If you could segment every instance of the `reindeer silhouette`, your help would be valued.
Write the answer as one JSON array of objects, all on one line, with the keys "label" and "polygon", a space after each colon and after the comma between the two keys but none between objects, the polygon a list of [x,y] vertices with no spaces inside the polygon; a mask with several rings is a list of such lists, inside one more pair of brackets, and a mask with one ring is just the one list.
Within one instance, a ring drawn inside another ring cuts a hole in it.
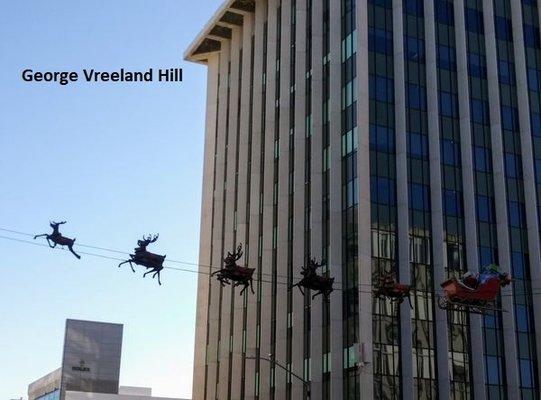
[{"label": "reindeer silhouette", "polygon": [[137,245],[139,246],[134,249],[134,254],[130,254],[130,259],[122,262],[117,266],[120,267],[128,262],[132,270],[135,274],[135,269],[133,268],[133,264],[140,265],[150,270],[145,273],[143,277],[153,272],[152,278],[158,277],[159,286],[161,284],[160,273],[163,269],[163,263],[166,257],[167,256],[158,255],[147,251],[146,249],[149,244],[156,242],[159,237],[159,233],[153,237],[150,235],[147,237],[143,236],[143,240],[138,240]]},{"label": "reindeer silhouette", "polygon": [[50,247],[54,248],[58,245],[62,246],[67,246],[69,250],[73,255],[79,259],[82,258],[73,250],[73,246],[76,239],[71,239],[63,236],[59,231],[59,226],[65,224],[67,221],[58,222],[54,222],[50,221],[50,225],[53,230],[52,234],[47,234],[35,235],[34,238],[35,239],[39,237],[45,237]]},{"label": "reindeer silhouette", "polygon": [[217,275],[217,280],[220,282],[221,286],[229,285],[231,281],[235,282],[234,287],[243,285],[243,288],[240,292],[240,296],[249,286],[253,294],[254,292],[252,283],[254,270],[256,269],[252,268],[238,266],[236,262],[243,256],[242,244],[239,244],[236,251],[234,253],[228,252],[228,255],[223,259],[224,267],[212,273],[211,276]]},{"label": "reindeer silhouette", "polygon": [[297,286],[304,296],[304,289],[309,289],[317,292],[312,297],[312,299],[319,295],[323,295],[324,299],[328,299],[330,294],[334,291],[333,286],[335,278],[333,278],[317,275],[317,269],[326,264],[324,260],[319,264],[314,258],[308,259],[308,264],[302,267],[301,274],[303,277],[299,282],[291,286],[291,289]]}]

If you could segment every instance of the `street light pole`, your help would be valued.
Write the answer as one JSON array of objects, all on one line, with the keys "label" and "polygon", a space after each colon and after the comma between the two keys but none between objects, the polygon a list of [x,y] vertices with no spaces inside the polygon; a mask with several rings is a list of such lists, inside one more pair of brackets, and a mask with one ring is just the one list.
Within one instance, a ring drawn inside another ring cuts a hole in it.
[{"label": "street light pole", "polygon": [[300,376],[290,370],[286,367],[277,362],[272,354],[269,354],[267,359],[267,357],[259,356],[261,357],[246,356],[245,359],[256,360],[263,360],[267,361],[272,364],[270,365],[277,366],[289,374],[290,374],[296,378],[303,383],[304,386],[307,393],[307,397],[310,398],[310,382],[305,380]]}]

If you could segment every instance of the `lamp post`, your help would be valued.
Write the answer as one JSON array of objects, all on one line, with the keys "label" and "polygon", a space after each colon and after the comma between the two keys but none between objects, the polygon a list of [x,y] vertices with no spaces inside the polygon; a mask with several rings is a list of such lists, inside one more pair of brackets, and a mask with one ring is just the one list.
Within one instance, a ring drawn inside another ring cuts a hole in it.
[{"label": "lamp post", "polygon": [[273,366],[277,366],[289,374],[290,374],[296,378],[303,383],[304,386],[307,394],[307,397],[310,398],[310,382],[305,380],[300,376],[290,370],[286,367],[277,362],[274,358],[274,355],[268,353],[268,357],[260,356],[261,357],[247,356],[246,355],[245,359],[256,360],[264,360],[268,362]]}]

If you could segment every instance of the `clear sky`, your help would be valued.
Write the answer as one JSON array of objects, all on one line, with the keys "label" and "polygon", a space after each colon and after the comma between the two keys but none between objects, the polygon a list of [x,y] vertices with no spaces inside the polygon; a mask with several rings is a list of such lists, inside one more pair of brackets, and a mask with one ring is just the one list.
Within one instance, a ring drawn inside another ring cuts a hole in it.
[{"label": "clear sky", "polygon": [[[181,54],[222,1],[218,0],[102,0],[84,1],[0,0],[0,227],[37,234],[49,232],[48,220],[67,220],[61,231],[83,244],[131,251],[142,234],[160,233],[159,241],[148,250],[166,254],[169,259],[197,261],[202,167],[206,67],[184,62]],[[0,400],[25,397],[29,382],[60,366],[65,318],[71,318],[123,323],[125,330],[120,384],[152,387],[154,395],[190,397],[191,385],[197,274],[166,270],[162,275],[162,287],[148,277],[143,280],[141,268],[133,275],[128,266],[118,269],[116,261],[85,256],[79,261],[66,252],[0,239]],[[19,74],[26,68],[45,71],[84,69],[116,70],[122,67],[135,70],[165,67],[184,67],[183,84],[89,84],[80,81],[66,86],[23,82]],[[0,235],[23,239],[29,238],[0,231]]]}]

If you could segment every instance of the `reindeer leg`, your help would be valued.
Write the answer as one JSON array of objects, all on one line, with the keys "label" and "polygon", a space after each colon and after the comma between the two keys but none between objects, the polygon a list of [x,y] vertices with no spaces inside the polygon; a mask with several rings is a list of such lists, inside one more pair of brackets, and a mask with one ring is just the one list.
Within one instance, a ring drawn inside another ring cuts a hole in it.
[{"label": "reindeer leg", "polygon": [[130,266],[133,272],[135,273],[135,271],[132,264],[131,260],[126,260],[128,261],[121,262],[118,266],[120,269],[121,265],[128,263],[129,263]]},{"label": "reindeer leg", "polygon": [[147,277],[145,276],[151,273],[155,271],[152,269],[151,270],[144,273],[143,277]]},{"label": "reindeer leg", "polygon": [[71,245],[68,246],[70,252],[76,257],[79,259],[82,257],[76,253],[73,249],[73,246]]},{"label": "reindeer leg", "polygon": [[250,287],[252,294],[255,294],[253,287],[253,280],[254,279],[250,278]]},{"label": "reindeer leg", "polygon": [[160,271],[157,271],[156,275],[157,273],[158,282],[160,286],[162,285],[161,282],[160,275]]},{"label": "reindeer leg", "polygon": [[41,235],[36,235],[34,236],[34,240],[40,237],[45,237],[49,235],[47,234],[39,234]]}]

